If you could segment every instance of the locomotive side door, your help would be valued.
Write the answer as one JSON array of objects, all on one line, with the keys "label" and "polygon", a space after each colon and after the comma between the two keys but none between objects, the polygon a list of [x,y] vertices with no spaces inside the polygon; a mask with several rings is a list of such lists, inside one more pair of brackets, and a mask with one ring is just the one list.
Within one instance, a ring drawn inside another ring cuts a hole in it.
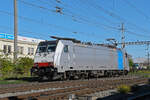
[{"label": "locomotive side door", "polygon": [[63,56],[63,61],[65,69],[66,70],[74,69],[73,68],[73,47],[70,45],[64,45],[63,53],[64,51]]},{"label": "locomotive side door", "polygon": [[73,58],[73,53],[74,55],[73,49],[73,45],[71,45],[69,46],[68,59],[68,65],[70,66],[68,66],[71,71],[72,69],[73,71],[74,67],[73,64],[74,66],[73,61],[74,61]]}]

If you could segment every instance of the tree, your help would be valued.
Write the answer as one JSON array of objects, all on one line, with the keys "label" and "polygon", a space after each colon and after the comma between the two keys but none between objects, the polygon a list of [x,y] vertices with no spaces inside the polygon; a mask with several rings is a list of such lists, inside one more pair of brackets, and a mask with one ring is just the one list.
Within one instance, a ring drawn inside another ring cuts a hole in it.
[{"label": "tree", "polygon": [[1,56],[0,57],[0,72],[2,77],[8,77],[12,75],[13,71],[14,65],[9,58],[5,58]]},{"label": "tree", "polygon": [[15,65],[15,70],[17,74],[24,74],[29,75],[31,67],[32,67],[34,62],[33,63],[33,59],[27,57],[24,57],[17,59],[16,66]]},{"label": "tree", "polygon": [[132,68],[134,64],[132,59],[129,59],[129,67]]}]

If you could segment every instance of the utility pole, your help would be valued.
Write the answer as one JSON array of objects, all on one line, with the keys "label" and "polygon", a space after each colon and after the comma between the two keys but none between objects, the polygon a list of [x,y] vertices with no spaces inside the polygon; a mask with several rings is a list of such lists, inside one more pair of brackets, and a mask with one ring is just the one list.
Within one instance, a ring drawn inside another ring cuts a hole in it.
[{"label": "utility pole", "polygon": [[17,0],[14,0],[14,63],[16,61],[17,57],[17,50],[18,52],[17,45],[17,38],[18,28],[18,24],[17,11]]},{"label": "utility pole", "polygon": [[149,44],[147,44],[147,50],[146,48],[147,52],[147,64],[149,68],[149,55],[150,57],[149,48]]},{"label": "utility pole", "polygon": [[126,65],[125,60],[125,48],[124,50],[125,46],[125,38],[124,31],[125,31],[124,27],[124,23],[122,23],[121,26],[121,31],[122,35],[121,39],[122,45],[123,57],[123,65],[125,70]]},{"label": "utility pole", "polygon": [[122,45],[122,49],[126,48],[125,47],[125,41],[124,28],[124,23],[122,23],[121,26],[122,38],[121,37]]},{"label": "utility pole", "polygon": [[148,68],[149,66],[149,55],[150,55],[148,51]]}]

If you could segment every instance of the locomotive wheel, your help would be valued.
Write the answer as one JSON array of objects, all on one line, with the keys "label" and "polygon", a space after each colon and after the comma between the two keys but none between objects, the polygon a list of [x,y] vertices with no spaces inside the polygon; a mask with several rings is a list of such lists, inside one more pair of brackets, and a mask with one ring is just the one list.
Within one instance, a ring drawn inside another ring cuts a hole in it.
[{"label": "locomotive wheel", "polygon": [[52,77],[48,77],[48,80],[51,81],[52,81]]},{"label": "locomotive wheel", "polygon": [[45,76],[39,76],[38,81],[40,82],[44,82],[45,81],[49,79]]},{"label": "locomotive wheel", "polygon": [[42,82],[42,77],[40,75],[38,78],[38,82]]},{"label": "locomotive wheel", "polygon": [[80,77],[82,78],[79,78],[83,80],[86,79],[86,74],[81,74]]},{"label": "locomotive wheel", "polygon": [[104,76],[109,77],[110,75],[110,73],[106,71],[105,70]]},{"label": "locomotive wheel", "polygon": [[128,73],[128,71],[124,71],[124,75],[127,75]]}]

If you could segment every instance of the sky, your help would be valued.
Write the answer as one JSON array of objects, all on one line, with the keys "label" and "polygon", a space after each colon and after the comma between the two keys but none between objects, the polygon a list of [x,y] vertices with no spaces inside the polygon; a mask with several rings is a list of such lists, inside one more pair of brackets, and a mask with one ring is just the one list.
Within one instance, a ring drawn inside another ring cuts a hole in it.
[{"label": "sky", "polygon": [[[125,33],[125,42],[134,41],[146,41],[150,40],[150,8],[149,3],[150,5],[150,0],[17,0],[18,10],[18,35],[23,36],[41,39],[47,40],[51,40],[50,36],[54,36],[65,37],[75,38],[84,42],[101,43],[106,43],[106,39],[111,38],[115,38],[119,42],[121,42],[121,38],[122,34],[120,29],[122,22],[124,25]],[[13,8],[13,0],[1,0],[0,7],[0,33],[4,33],[13,34],[14,25]],[[133,58],[140,57],[146,57],[146,45],[130,45],[125,48],[128,53],[132,55]],[[61,13],[55,11],[61,8]]]}]

